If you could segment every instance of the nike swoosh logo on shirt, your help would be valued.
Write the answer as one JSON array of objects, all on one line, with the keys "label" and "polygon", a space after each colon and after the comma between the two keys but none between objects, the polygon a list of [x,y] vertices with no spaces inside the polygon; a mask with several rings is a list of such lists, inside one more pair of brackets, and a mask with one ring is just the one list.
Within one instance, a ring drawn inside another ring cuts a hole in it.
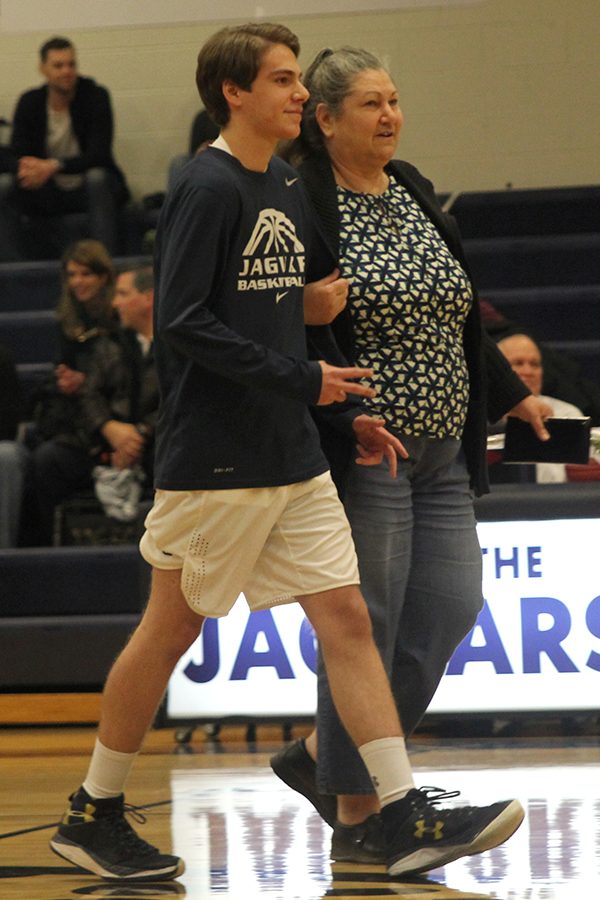
[{"label": "nike swoosh logo on shirt", "polygon": [[290,292],[288,291],[284,291],[286,292],[277,293],[276,296],[276,303],[278,303]]},{"label": "nike swoosh logo on shirt", "polygon": [[298,181],[298,177],[294,178],[286,178],[285,180],[286,186],[290,187],[291,186]]}]

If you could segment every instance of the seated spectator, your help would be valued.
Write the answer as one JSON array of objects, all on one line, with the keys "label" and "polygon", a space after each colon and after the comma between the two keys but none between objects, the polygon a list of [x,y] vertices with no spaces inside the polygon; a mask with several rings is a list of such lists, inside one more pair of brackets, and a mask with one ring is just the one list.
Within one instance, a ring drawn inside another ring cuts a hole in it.
[{"label": "seated spectator", "polygon": [[67,38],[54,37],[43,44],[40,50],[40,70],[45,79],[45,85],[27,91],[19,99],[14,113],[8,172],[0,176],[0,247],[1,259],[20,259],[24,251],[19,239],[20,214],[38,217],[59,216],[67,213],[89,212],[89,234],[104,243],[113,254],[117,249],[117,208],[127,201],[129,194],[125,179],[112,156],[113,119],[109,92],[92,79],[79,75],[74,47]]},{"label": "seated spectator", "polygon": [[78,442],[69,444],[56,439],[47,441],[34,451],[34,478],[38,508],[45,542],[51,542],[55,506],[74,493],[93,486],[93,469],[100,464],[122,470],[136,466],[146,475],[147,484],[151,486],[155,419],[158,408],[158,394],[152,348],[153,275],[150,267],[141,267],[121,273],[117,279],[113,302],[122,326],[113,333],[101,335],[95,344],[81,391]]},{"label": "seated spectator", "polygon": [[[584,414],[574,405],[560,399],[542,394],[543,373],[542,356],[538,346],[528,335],[517,333],[498,341],[498,346],[512,367],[533,394],[546,401],[552,409],[554,416],[564,418],[580,417]],[[557,463],[538,463],[535,467],[536,476],[535,480],[539,483],[563,482],[567,480],[565,465]]]},{"label": "seated spectator", "polygon": [[212,121],[205,110],[201,110],[196,116],[193,121],[191,129],[189,147],[189,153],[185,154],[181,154],[173,157],[170,163],[167,179],[168,188],[172,185],[182,170],[192,157],[198,153],[202,152],[211,142],[215,140],[219,133],[219,129]]},{"label": "seated spectator", "polygon": [[[31,416],[33,425],[27,441],[33,450],[33,464],[34,472],[43,467],[41,461],[48,455],[54,455],[57,447],[63,448],[60,454],[68,470],[69,447],[77,457],[79,451],[88,446],[88,435],[82,419],[81,398],[95,344],[100,338],[114,334],[118,327],[118,319],[112,304],[115,276],[112,260],[106,249],[100,242],[88,239],[77,242],[67,249],[61,261],[61,292],[56,311],[58,322],[58,348],[53,375],[33,394]],[[48,544],[51,539],[53,524],[53,510],[44,503],[38,505],[35,485],[29,482],[27,489],[24,542],[31,544]]]},{"label": "seated spectator", "polygon": [[[586,375],[578,361],[565,353],[548,347],[541,347],[543,376],[542,394],[552,396],[558,396],[582,410],[584,415],[589,416],[593,426],[600,426],[600,384]],[[511,335],[528,333],[520,324],[508,319],[487,300],[483,299],[480,302],[482,321],[486,330],[497,342]]]},{"label": "seated spectator", "polygon": [[61,293],[56,311],[58,323],[58,351],[53,375],[33,396],[34,443],[39,443],[48,439],[59,439],[61,443],[76,444],[80,415],[79,400],[95,342],[99,337],[113,332],[119,324],[112,303],[115,278],[113,263],[105,247],[95,240],[81,240],[68,248],[61,261]]},{"label": "seated spectator", "polygon": [[14,356],[7,346],[0,345],[0,549],[16,547],[18,538],[24,479],[27,462],[27,451],[24,445],[16,440],[21,411],[19,386]]},{"label": "seated spectator", "polygon": [[147,265],[123,272],[118,276],[113,304],[118,313],[121,325],[117,341],[105,340],[100,342],[94,354],[93,362],[83,398],[83,412],[91,434],[98,442],[97,451],[119,469],[141,464],[151,486],[153,467],[153,442],[158,403],[158,392],[152,347],[154,286],[152,268]]},{"label": "seated spectator", "polygon": [[194,155],[204,149],[213,141],[215,140],[219,133],[219,128],[211,119],[205,109],[201,110],[196,116],[193,121],[190,135],[189,154]]}]

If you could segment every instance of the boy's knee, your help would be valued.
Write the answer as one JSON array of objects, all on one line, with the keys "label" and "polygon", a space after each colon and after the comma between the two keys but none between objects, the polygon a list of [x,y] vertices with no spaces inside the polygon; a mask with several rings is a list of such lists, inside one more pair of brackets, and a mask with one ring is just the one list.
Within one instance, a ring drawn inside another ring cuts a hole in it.
[{"label": "boy's knee", "polygon": [[152,649],[152,654],[161,654],[176,661],[185,653],[198,637],[201,631],[202,619],[196,622],[190,621],[173,622],[167,627],[157,627],[157,621],[150,622],[142,620],[139,627],[142,638]]},{"label": "boy's knee", "polygon": [[[320,641],[328,640],[332,642],[364,641],[372,638],[372,625],[368,609],[360,591],[356,586],[337,592],[327,612],[315,626]],[[329,601],[323,598],[323,604]]]}]

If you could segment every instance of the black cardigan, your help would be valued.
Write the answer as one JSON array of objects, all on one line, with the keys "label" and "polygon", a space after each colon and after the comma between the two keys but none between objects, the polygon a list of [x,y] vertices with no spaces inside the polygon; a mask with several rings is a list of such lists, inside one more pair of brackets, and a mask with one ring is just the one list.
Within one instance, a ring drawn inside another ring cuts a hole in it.
[{"label": "black cardigan", "polygon": [[[90,78],[79,76],[70,108],[70,113],[74,131],[82,153],[78,156],[61,160],[63,174],[80,174],[93,167],[105,168],[113,172],[125,191],[125,178],[112,157],[113,121],[109,92]],[[46,85],[26,91],[20,98],[15,109],[11,141],[11,148],[15,169],[17,160],[27,155],[46,159],[47,115],[47,105],[48,89]]]},{"label": "black cardigan", "polygon": [[[476,291],[472,284],[474,301],[464,325],[463,344],[469,376],[470,395],[462,442],[472,487],[477,495],[489,490],[486,460],[487,421],[496,422],[531,392],[512,370],[493,340],[486,334],[482,326]],[[298,168],[322,228],[323,235],[336,259],[339,255],[340,220],[333,172],[328,158],[323,154],[306,159]],[[441,209],[430,181],[423,177],[415,167],[406,162],[393,159],[386,168],[409,192],[435,226],[444,241],[470,277],[456,221]],[[325,451],[329,457],[333,474],[342,493],[344,473],[353,455],[354,440],[350,422],[358,414],[356,405],[338,405],[318,408],[317,417]],[[349,365],[355,364],[354,338],[350,312],[347,306],[331,325],[341,356],[327,361],[341,364],[345,359]],[[324,329],[311,328],[308,333],[312,354],[318,357],[328,345]]]}]

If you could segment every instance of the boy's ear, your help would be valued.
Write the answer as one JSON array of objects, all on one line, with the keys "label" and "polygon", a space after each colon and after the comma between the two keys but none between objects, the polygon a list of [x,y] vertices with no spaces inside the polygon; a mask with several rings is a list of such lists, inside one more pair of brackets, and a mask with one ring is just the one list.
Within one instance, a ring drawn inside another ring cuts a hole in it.
[{"label": "boy's ear", "polygon": [[241,101],[240,98],[240,89],[232,80],[224,80],[222,87],[223,94],[230,107],[235,108],[239,107]]}]

